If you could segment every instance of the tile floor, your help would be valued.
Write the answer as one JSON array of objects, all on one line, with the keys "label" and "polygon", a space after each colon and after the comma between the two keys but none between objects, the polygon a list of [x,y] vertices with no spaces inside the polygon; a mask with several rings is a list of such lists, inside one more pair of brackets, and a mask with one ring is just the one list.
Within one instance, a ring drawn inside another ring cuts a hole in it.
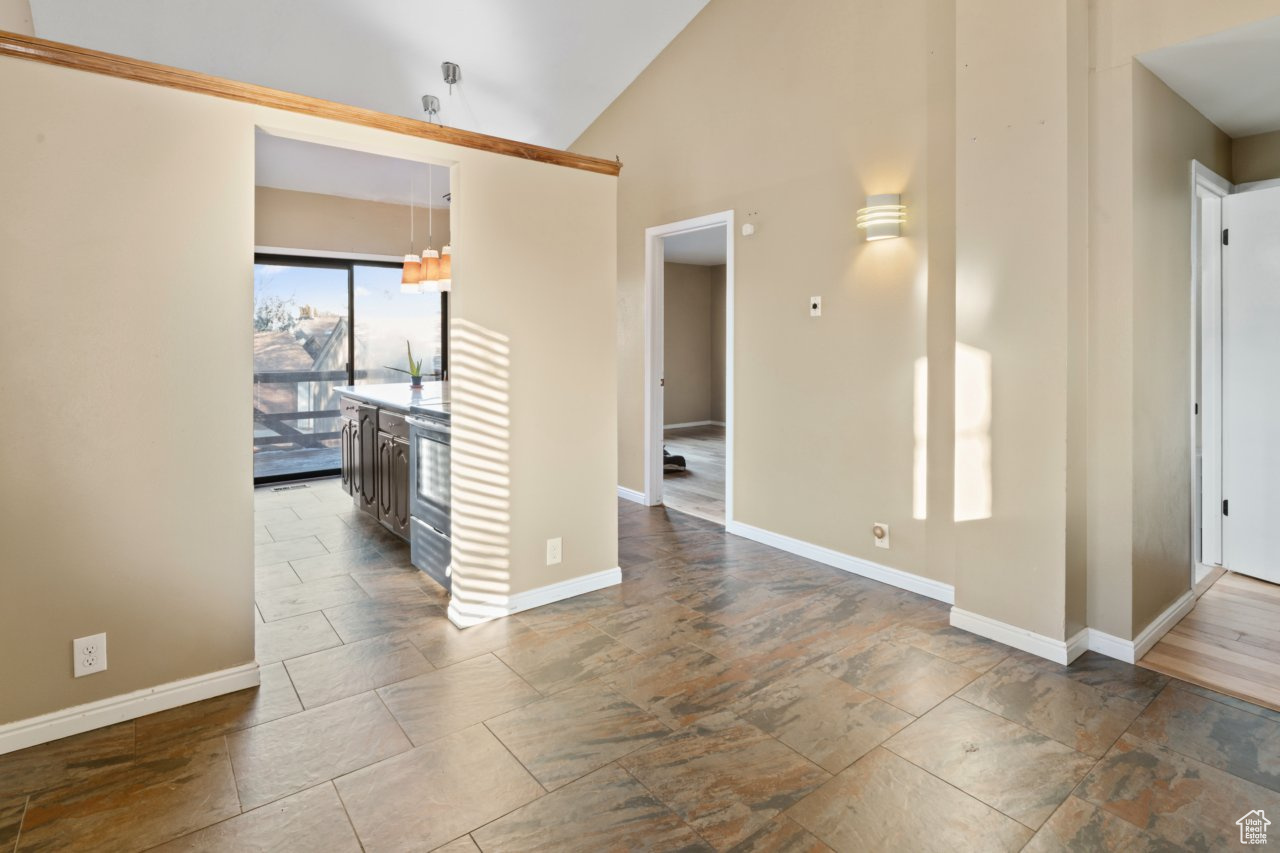
[{"label": "tile floor", "polygon": [[972,850],[1223,850],[1238,844],[1236,820],[1255,808],[1280,815],[1280,715],[1153,672],[1089,654],[1066,669],[952,629],[939,603],[738,539],[697,518],[623,503],[619,509],[624,584],[463,632],[447,623],[442,590],[408,566],[406,547],[356,512],[332,482],[288,492],[259,491],[257,619],[262,686],[0,757],[0,851],[19,850],[522,850],[963,851]]}]

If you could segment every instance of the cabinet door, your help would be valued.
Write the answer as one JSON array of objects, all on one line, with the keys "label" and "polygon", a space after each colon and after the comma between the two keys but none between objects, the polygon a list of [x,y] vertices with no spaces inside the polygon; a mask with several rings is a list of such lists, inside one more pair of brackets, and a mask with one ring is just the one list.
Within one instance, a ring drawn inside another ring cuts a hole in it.
[{"label": "cabinet door", "polygon": [[372,515],[378,516],[377,465],[378,446],[377,409],[373,406],[361,405],[357,425],[357,435],[359,468],[357,472],[356,487],[359,497],[359,507]]},{"label": "cabinet door", "polygon": [[388,525],[392,531],[405,538],[409,537],[410,501],[410,446],[408,440],[400,437],[394,437],[391,442],[390,453],[390,472],[389,483],[391,512]]},{"label": "cabinet door", "polygon": [[393,506],[391,481],[394,437],[384,432],[378,432],[377,437],[377,515],[388,527],[392,527]]},{"label": "cabinet door", "polygon": [[354,430],[354,421],[343,418],[340,434],[340,465],[341,487],[346,494],[354,494],[354,482],[355,462],[353,453],[354,447],[352,437]]},{"label": "cabinet door", "polygon": [[351,462],[350,476],[351,476],[350,492],[358,506],[361,502],[362,496],[361,486],[362,482],[363,462],[362,458],[363,454],[359,420],[349,420],[348,441],[348,446]]}]

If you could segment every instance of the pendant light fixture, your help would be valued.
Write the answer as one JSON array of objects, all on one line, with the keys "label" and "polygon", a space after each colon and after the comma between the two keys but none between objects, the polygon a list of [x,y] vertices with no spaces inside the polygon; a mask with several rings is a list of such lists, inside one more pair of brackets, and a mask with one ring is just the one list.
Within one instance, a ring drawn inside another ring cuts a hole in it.
[{"label": "pendant light fixture", "polygon": [[451,246],[447,245],[441,249],[441,256],[439,264],[439,276],[438,287],[441,292],[451,292]]},{"label": "pendant light fixture", "polygon": [[440,254],[433,247],[433,214],[431,205],[433,196],[433,169],[428,163],[428,203],[427,207],[428,223],[428,247],[423,251],[420,263],[422,290],[439,290],[440,270]]},{"label": "pendant light fixture", "polygon": [[405,255],[402,274],[401,293],[420,293],[422,288],[420,283],[422,279],[422,264],[420,259],[414,252],[414,206],[413,175],[410,171],[410,254]]}]

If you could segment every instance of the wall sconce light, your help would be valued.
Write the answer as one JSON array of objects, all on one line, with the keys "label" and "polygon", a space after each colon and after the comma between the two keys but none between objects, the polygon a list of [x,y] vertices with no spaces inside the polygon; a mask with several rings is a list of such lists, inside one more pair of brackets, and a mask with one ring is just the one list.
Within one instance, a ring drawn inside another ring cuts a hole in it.
[{"label": "wall sconce light", "polygon": [[899,237],[901,224],[905,221],[905,206],[900,203],[900,194],[879,194],[866,197],[867,206],[858,210],[856,226],[866,232],[866,241],[872,241]]}]

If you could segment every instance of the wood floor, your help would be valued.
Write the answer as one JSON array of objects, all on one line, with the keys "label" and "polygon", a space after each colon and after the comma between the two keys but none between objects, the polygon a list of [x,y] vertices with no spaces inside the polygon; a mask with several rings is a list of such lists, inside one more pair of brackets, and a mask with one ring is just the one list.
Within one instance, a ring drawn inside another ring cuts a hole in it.
[{"label": "wood floor", "polygon": [[663,502],[666,506],[708,520],[724,524],[725,516],[725,427],[716,425],[664,430],[664,444],[669,453],[686,457],[687,467],[685,471],[668,471],[664,473]]},{"label": "wood floor", "polygon": [[1228,571],[1205,592],[1193,610],[1160,640],[1140,662],[1142,666],[1280,711],[1280,586]]}]

